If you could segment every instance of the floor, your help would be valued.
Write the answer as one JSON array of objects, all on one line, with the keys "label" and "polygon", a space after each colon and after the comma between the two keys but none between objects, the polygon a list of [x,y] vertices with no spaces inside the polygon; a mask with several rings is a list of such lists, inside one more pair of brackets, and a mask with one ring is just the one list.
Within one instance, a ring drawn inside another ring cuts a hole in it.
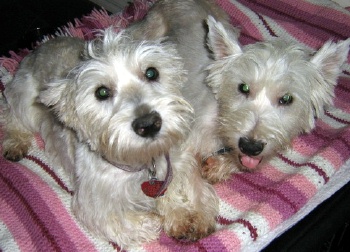
[{"label": "floor", "polygon": [[11,50],[17,51],[18,48],[26,48],[30,47],[32,43],[39,39],[43,35],[49,33],[53,33],[56,27],[62,26],[78,17],[89,14],[94,7],[100,7],[88,0],[52,0],[48,1],[42,0],[2,0],[0,3],[0,8],[3,12],[0,16],[1,44],[0,42],[0,56],[8,56],[8,51]]}]

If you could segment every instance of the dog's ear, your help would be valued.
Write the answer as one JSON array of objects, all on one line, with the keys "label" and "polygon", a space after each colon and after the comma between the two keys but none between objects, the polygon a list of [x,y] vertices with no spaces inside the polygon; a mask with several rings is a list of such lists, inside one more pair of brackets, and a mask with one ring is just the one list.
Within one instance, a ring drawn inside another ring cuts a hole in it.
[{"label": "dog's ear", "polygon": [[208,30],[207,39],[207,43],[209,48],[213,53],[215,60],[221,59],[228,56],[234,55],[238,55],[242,54],[242,50],[240,45],[238,41],[238,31],[231,27],[225,27],[222,23],[215,20],[212,16],[208,16],[207,20]]},{"label": "dog's ear", "polygon": [[312,82],[311,91],[311,99],[314,109],[315,115],[317,118],[323,110],[323,106],[332,104],[332,100],[334,95],[334,88],[337,82],[338,77],[341,72],[341,67],[347,59],[349,50],[350,42],[350,38],[346,40],[336,43],[329,41],[324,44],[321,49],[319,49],[311,59],[311,63],[315,65],[317,69],[320,74],[316,80]]},{"label": "dog's ear", "polygon": [[45,88],[39,92],[38,102],[43,104],[48,107],[51,107],[56,105],[61,99],[64,89],[65,89],[67,80],[63,79],[59,79],[61,80],[56,80],[46,84]]},{"label": "dog's ear", "polygon": [[103,41],[101,37],[97,37],[92,40],[86,43],[85,42],[84,50],[82,54],[82,60],[87,60],[91,59],[92,55],[92,52],[94,52],[94,55],[101,53],[103,49]]},{"label": "dog's ear", "polygon": [[[67,93],[66,88],[67,85],[71,85],[70,80],[68,79],[59,79],[61,80],[56,80],[52,81],[46,85],[45,89],[41,90],[39,94],[37,102],[38,102],[53,110],[56,115],[58,116],[60,121],[65,122],[67,118],[64,117],[70,117],[72,115],[67,111],[71,111],[67,104],[67,100],[69,99],[70,94],[65,94]],[[63,114],[64,116],[63,118],[62,116]]]},{"label": "dog's ear", "polygon": [[326,42],[322,47],[322,48],[318,50],[316,54],[312,57],[311,62],[316,65],[317,69],[321,72],[326,81],[331,84],[335,84],[338,77],[341,71],[341,67],[346,60],[348,55],[350,43],[350,37],[349,39],[337,43],[337,44],[330,41]]}]

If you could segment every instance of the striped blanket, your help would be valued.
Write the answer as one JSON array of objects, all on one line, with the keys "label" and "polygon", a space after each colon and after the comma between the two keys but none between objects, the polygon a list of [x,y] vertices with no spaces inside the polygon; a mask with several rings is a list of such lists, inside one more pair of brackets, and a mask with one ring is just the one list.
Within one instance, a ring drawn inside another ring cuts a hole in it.
[{"label": "striped blanket", "polygon": [[[293,149],[276,157],[261,170],[255,173],[234,174],[231,179],[224,183],[217,184],[215,188],[220,198],[220,214],[217,220],[218,231],[208,237],[194,243],[183,243],[170,238],[162,232],[158,240],[144,245],[138,251],[259,251],[275,238],[301,219],[350,180],[350,65],[346,64],[335,91],[336,95],[334,103],[317,122],[317,127],[312,133],[298,137],[293,143]],[[78,224],[70,210],[70,202],[72,194],[72,186],[63,171],[57,167],[53,168],[43,151],[44,145],[39,136],[35,140],[28,156],[18,163],[12,163],[0,157],[0,251],[118,251],[118,246],[92,236]],[[241,43],[245,44],[274,37],[280,37],[296,40],[311,48],[318,48],[329,38],[336,40],[350,38],[350,12],[328,0],[217,0],[218,4],[231,16],[232,23],[241,29]],[[67,35],[90,39],[94,37],[96,29],[102,29],[110,25],[122,28],[144,16],[152,2],[151,0],[135,0],[134,4],[125,9],[122,13],[110,15],[103,10],[95,10],[89,15],[58,29],[56,35]],[[1,89],[6,88],[6,84],[15,72],[19,62],[28,51],[24,50],[18,52],[11,52],[11,58],[0,58]]]}]

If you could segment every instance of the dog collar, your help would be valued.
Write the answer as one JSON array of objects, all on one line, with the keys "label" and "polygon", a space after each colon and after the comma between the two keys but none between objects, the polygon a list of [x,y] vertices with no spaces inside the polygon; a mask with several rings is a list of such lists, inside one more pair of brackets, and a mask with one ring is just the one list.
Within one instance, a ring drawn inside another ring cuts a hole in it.
[{"label": "dog collar", "polygon": [[166,176],[164,181],[161,181],[157,179],[156,174],[156,168],[154,160],[153,160],[152,164],[152,168],[149,168],[149,180],[144,182],[141,184],[141,188],[145,195],[149,196],[150,197],[156,198],[164,195],[165,191],[166,191],[168,186],[172,180],[173,176],[172,168],[169,156],[169,154],[165,154],[165,158],[167,163],[167,171]]},{"label": "dog collar", "polygon": [[203,159],[204,163],[209,157],[220,155],[222,155],[232,151],[232,148],[228,147],[224,147],[216,151],[211,153],[207,156],[204,158]]},{"label": "dog collar", "polygon": [[104,159],[108,162],[119,169],[124,170],[122,171],[133,172],[138,172],[140,171],[148,168],[148,166],[149,165],[145,164],[139,167],[136,167],[136,168],[132,166],[118,163],[113,162],[109,161],[106,159]]},{"label": "dog collar", "polygon": [[228,147],[224,147],[222,148],[217,151],[212,154],[214,155],[221,155],[232,151],[232,148]]}]

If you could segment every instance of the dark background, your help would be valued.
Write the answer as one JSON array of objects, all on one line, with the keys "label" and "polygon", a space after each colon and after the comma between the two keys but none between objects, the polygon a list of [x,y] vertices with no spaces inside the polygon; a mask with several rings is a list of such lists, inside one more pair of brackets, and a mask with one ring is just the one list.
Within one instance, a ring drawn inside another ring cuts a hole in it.
[{"label": "dark background", "polygon": [[74,21],[74,18],[79,18],[86,14],[90,13],[94,7],[99,7],[87,0],[0,0],[0,8],[1,12],[0,19],[0,36],[1,40],[0,47],[0,56],[8,56],[7,51],[12,50],[17,51],[18,48],[25,48],[30,47],[32,43],[46,33],[53,33],[56,27],[62,26],[70,21]]}]

